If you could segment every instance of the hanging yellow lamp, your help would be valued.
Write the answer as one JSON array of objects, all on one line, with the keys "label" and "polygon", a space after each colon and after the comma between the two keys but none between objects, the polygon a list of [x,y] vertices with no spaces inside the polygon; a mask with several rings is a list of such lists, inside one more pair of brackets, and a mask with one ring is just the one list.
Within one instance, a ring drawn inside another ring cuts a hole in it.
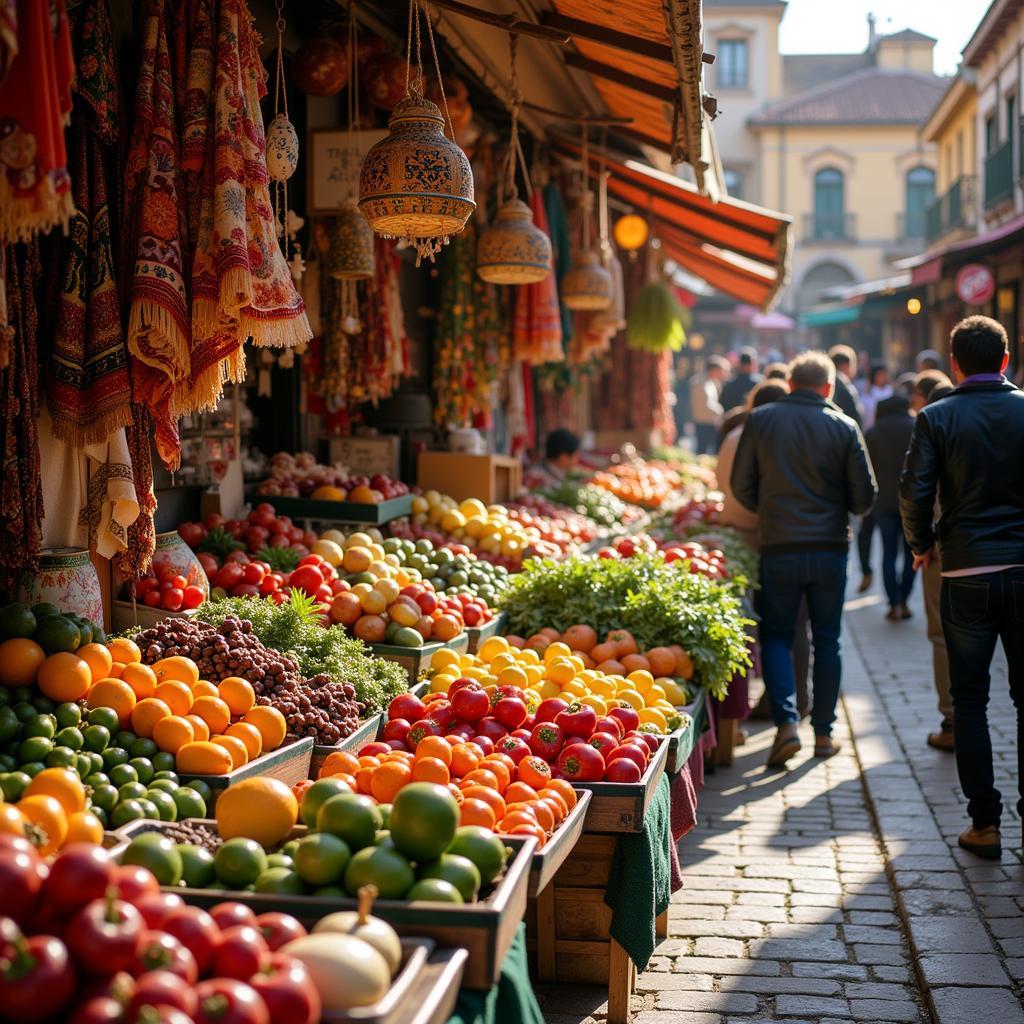
[{"label": "hanging yellow lamp", "polygon": [[614,227],[613,234],[616,244],[623,250],[632,252],[638,250],[644,246],[649,236],[649,226],[643,218],[635,214],[628,214],[619,218]]}]

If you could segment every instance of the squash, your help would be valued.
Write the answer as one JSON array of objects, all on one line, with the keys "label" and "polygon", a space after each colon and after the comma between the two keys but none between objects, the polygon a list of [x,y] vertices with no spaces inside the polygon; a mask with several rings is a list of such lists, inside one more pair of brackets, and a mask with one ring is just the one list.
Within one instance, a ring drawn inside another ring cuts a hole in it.
[{"label": "squash", "polygon": [[396,974],[401,963],[402,955],[401,943],[397,934],[391,926],[383,920],[370,916],[373,902],[377,895],[377,888],[371,885],[361,886],[358,892],[359,906],[357,911],[337,912],[320,919],[313,928],[313,934],[324,932],[352,935],[368,943],[382,955],[387,963],[392,976]]},{"label": "squash", "polygon": [[380,953],[368,943],[351,935],[322,931],[298,938],[282,947],[281,952],[300,960],[305,966],[320,995],[324,1014],[374,1004],[385,996],[391,984],[391,975],[388,964]]}]

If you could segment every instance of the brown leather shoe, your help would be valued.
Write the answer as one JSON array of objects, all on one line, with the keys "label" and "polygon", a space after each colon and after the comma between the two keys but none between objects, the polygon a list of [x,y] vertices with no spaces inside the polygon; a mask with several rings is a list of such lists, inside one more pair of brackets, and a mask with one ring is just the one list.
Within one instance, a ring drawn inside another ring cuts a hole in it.
[{"label": "brown leather shoe", "polygon": [[931,747],[946,752],[951,753],[955,752],[955,743],[952,722],[942,721],[939,732],[930,733],[927,738],[927,744]]},{"label": "brown leather shoe", "polygon": [[839,752],[841,748],[841,744],[833,740],[831,736],[815,736],[814,755],[817,758],[827,759],[833,756]]},{"label": "brown leather shoe", "polygon": [[996,860],[1001,858],[1001,838],[999,829],[995,826],[990,826],[980,829],[971,826],[958,837],[959,846],[982,858]]},{"label": "brown leather shoe", "polygon": [[790,723],[779,726],[778,731],[767,761],[769,767],[781,767],[802,748],[795,724]]}]

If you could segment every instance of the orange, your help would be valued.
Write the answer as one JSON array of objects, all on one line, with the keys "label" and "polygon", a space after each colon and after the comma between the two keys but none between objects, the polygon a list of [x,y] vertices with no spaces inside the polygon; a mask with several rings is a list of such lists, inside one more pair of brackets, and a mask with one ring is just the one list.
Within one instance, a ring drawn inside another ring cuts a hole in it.
[{"label": "orange", "polygon": [[161,699],[153,697],[143,699],[136,704],[131,713],[130,717],[132,730],[139,736],[145,738],[152,738],[155,726],[162,719],[171,717],[172,711],[166,702]]},{"label": "orange", "polygon": [[498,791],[499,787],[497,775],[485,768],[477,768],[463,776],[461,786],[472,785],[482,785]]},{"label": "orange", "polygon": [[150,666],[140,663],[130,663],[123,666],[120,678],[124,680],[132,689],[137,699],[140,700],[153,697],[157,686],[157,679],[153,670]]},{"label": "orange", "polygon": [[356,786],[358,793],[366,795],[371,795],[372,791],[372,779],[378,767],[363,766],[356,772]]},{"label": "orange", "polygon": [[232,755],[224,747],[208,741],[194,741],[183,745],[176,753],[176,770],[183,775],[226,775],[231,772],[233,765]]},{"label": "orange", "polygon": [[549,804],[539,800],[529,805],[533,810],[538,822],[547,834],[554,830],[556,823],[555,816]]},{"label": "orange", "polygon": [[107,647],[98,643],[91,643],[80,646],[74,653],[88,663],[92,672],[92,681],[110,676],[110,671],[113,663],[113,659]]},{"label": "orange", "polygon": [[452,754],[451,767],[453,775],[463,777],[474,770],[481,761],[481,755],[476,752],[480,749],[461,742],[452,748]]},{"label": "orange", "polygon": [[498,786],[499,792],[504,792],[512,780],[512,774],[508,767],[501,761],[495,761],[485,757],[479,767],[484,770],[490,771],[498,780]]},{"label": "orange", "polygon": [[561,800],[554,795],[547,797],[543,797],[536,803],[545,805],[550,809],[554,819],[555,827],[561,824],[566,816],[566,811],[563,803],[557,803],[556,800]]},{"label": "orange", "polygon": [[244,715],[243,720],[248,723],[254,725],[260,732],[264,751],[273,750],[281,746],[285,739],[287,731],[287,721],[281,712],[273,707],[260,705],[255,707]]},{"label": "orange", "polygon": [[496,823],[495,811],[486,803],[480,800],[471,798],[467,799],[464,797],[460,810],[460,825],[465,826],[472,825],[481,826],[493,830]]},{"label": "orange", "polygon": [[37,852],[41,855],[45,856],[58,850],[64,843],[68,829],[67,814],[58,799],[49,795],[39,794],[21,798],[16,806],[28,822],[36,826],[43,834],[36,846]]},{"label": "orange", "polygon": [[228,706],[232,715],[239,716],[244,715],[255,706],[255,693],[251,684],[245,679],[235,676],[230,676],[223,679],[217,687],[218,695]]},{"label": "orange", "polygon": [[192,688],[192,694],[194,699],[202,696],[208,696],[217,697],[219,693],[217,685],[208,680],[200,679]]},{"label": "orange", "polygon": [[70,769],[56,767],[42,769],[25,788],[23,796],[49,796],[55,798],[64,809],[66,815],[86,810],[86,796],[84,787],[76,773]]},{"label": "orange", "polygon": [[259,757],[262,752],[262,739],[259,730],[253,725],[242,722],[236,722],[228,727],[225,736],[238,738],[245,744],[249,760]]},{"label": "orange", "polygon": [[99,819],[90,811],[82,811],[71,814],[67,819],[68,827],[65,844],[81,842],[99,844],[103,842],[104,828]]},{"label": "orange", "polygon": [[212,737],[210,742],[225,749],[229,754],[231,758],[233,769],[239,768],[248,763],[249,758],[247,749],[242,740],[236,737],[224,735],[217,735]]},{"label": "orange", "polygon": [[506,805],[502,796],[496,790],[483,786],[471,785],[465,787],[461,790],[464,800],[477,800],[488,804],[494,812],[496,819],[500,820],[506,812]]},{"label": "orange", "polygon": [[538,793],[540,799],[550,802],[553,806],[557,808],[558,814],[560,820],[568,815],[568,807],[566,802],[562,796],[556,791],[546,787]]},{"label": "orange", "polygon": [[516,762],[508,754],[501,752],[495,752],[486,756],[485,761],[490,762],[497,761],[505,765],[509,770],[510,774],[514,773],[516,768]]},{"label": "orange", "polygon": [[183,716],[185,721],[191,725],[194,733],[194,739],[198,741],[208,741],[210,737],[210,731],[208,726],[204,720],[199,716],[194,714],[190,714],[186,716]]},{"label": "orange", "polygon": [[125,681],[109,678],[100,680],[92,684],[86,697],[87,704],[91,708],[102,706],[111,708],[117,712],[121,727],[126,728],[130,720],[131,712],[136,703],[136,697],[131,687]]},{"label": "orange", "polygon": [[358,758],[359,765],[362,767],[367,767],[374,768],[380,765],[380,758],[374,755],[360,755]]},{"label": "orange", "polygon": [[184,717],[168,715],[157,720],[154,724],[150,735],[153,740],[162,751],[174,754],[185,744],[204,737],[197,736],[193,724]]},{"label": "orange", "polygon": [[548,782],[544,788],[556,792],[565,802],[569,811],[575,807],[577,800],[577,794],[571,783],[564,779],[553,779]]},{"label": "orange", "polygon": [[509,786],[504,795],[507,803],[512,803],[526,801],[533,801],[538,799],[538,795],[534,788],[522,781],[517,781]]},{"label": "orange", "polygon": [[442,785],[447,785],[451,779],[448,767],[441,759],[434,757],[424,757],[416,759],[412,769],[412,780],[418,782],[430,782]]},{"label": "orange", "polygon": [[393,750],[381,755],[379,759],[381,763],[386,763],[392,761],[398,761],[411,766],[415,759],[414,755],[407,751]]},{"label": "orange", "polygon": [[547,841],[547,837],[542,828],[537,823],[531,824],[523,822],[518,822],[510,827],[506,827],[503,821],[499,830],[505,834],[525,836],[531,836],[537,840],[538,848],[542,848]]},{"label": "orange", "polygon": [[270,849],[283,841],[296,825],[299,809],[296,797],[282,780],[264,776],[245,779],[225,789],[217,801],[215,813],[218,831],[226,839],[241,837],[252,839]]},{"label": "orange", "polygon": [[45,696],[58,703],[78,701],[85,696],[94,681],[93,671],[89,663],[75,654],[63,652],[49,656],[39,668],[36,680],[39,688]]},{"label": "orange", "polygon": [[523,814],[535,821],[537,820],[536,807],[540,800],[529,802],[516,802],[507,804],[506,817],[513,814]]},{"label": "orange", "polygon": [[192,708],[193,702],[191,687],[183,681],[172,679],[159,682],[154,692],[154,697],[163,701],[167,704],[173,714],[182,715],[188,714]]},{"label": "orange", "polygon": [[204,696],[196,699],[192,704],[190,713],[197,715],[205,721],[212,735],[223,733],[230,723],[230,711],[225,702],[218,697],[210,697]]},{"label": "orange", "polygon": [[337,778],[349,786],[353,793],[357,792],[357,781],[355,776],[350,774],[341,773],[333,777]]},{"label": "orange", "polygon": [[536,790],[543,788],[551,778],[551,769],[547,762],[540,758],[532,755],[522,758],[518,768],[518,779],[522,782]]},{"label": "orange", "polygon": [[122,678],[124,670],[126,666],[125,663],[114,661],[108,671],[108,678]]},{"label": "orange", "polygon": [[14,637],[0,644],[0,681],[10,686],[31,686],[36,680],[36,676],[46,659],[46,652],[33,640],[29,640],[24,637]]},{"label": "orange", "polygon": [[515,826],[523,824],[533,827],[539,827],[536,817],[522,811],[510,811],[501,819],[500,826],[500,830],[504,832],[510,832]]},{"label": "orange", "polygon": [[461,806],[464,798],[462,792],[454,782],[450,782],[446,788],[453,796],[458,804]]},{"label": "orange", "polygon": [[354,774],[360,767],[358,757],[346,751],[333,751],[326,758],[320,768],[319,777],[344,774]]},{"label": "orange", "polygon": [[128,638],[117,638],[107,642],[107,646],[114,661],[126,664],[141,662],[142,658],[141,650],[135,642]]},{"label": "orange", "polygon": [[8,803],[0,803],[0,834],[17,836],[22,838],[26,837],[25,829],[26,819],[15,805]]},{"label": "orange", "polygon": [[199,679],[199,673],[198,668],[192,660],[183,656],[178,655],[160,659],[152,666],[157,677],[158,681],[173,680],[184,682],[191,688]]},{"label": "orange", "polygon": [[422,758],[435,758],[443,761],[446,767],[451,765],[453,758],[452,747],[443,737],[433,736],[426,736],[418,743],[415,752],[416,761]]},{"label": "orange", "polygon": [[412,779],[412,770],[408,765],[395,761],[382,764],[374,771],[371,781],[371,792],[374,798],[383,803],[392,803],[397,793]]}]

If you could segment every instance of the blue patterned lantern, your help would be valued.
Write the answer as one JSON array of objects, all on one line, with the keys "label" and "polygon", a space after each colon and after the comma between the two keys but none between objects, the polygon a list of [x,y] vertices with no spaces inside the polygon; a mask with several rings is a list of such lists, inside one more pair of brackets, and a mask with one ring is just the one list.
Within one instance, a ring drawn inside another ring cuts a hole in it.
[{"label": "blue patterned lantern", "polygon": [[546,234],[534,224],[532,210],[516,196],[503,204],[497,212],[494,223],[480,237],[477,248],[477,274],[488,283],[510,285],[526,285],[544,280],[551,271],[552,251],[550,240]]}]

